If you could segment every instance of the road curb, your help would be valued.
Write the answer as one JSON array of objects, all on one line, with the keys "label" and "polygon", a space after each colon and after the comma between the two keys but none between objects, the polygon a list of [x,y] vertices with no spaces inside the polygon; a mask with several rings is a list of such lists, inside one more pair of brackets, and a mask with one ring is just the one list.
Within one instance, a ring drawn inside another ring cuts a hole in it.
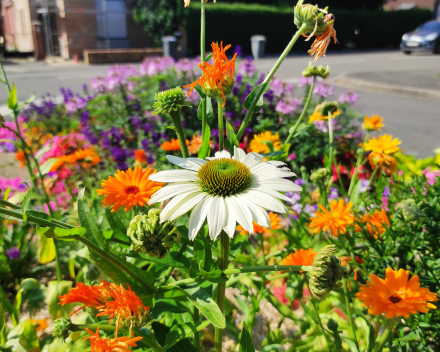
[{"label": "road curb", "polygon": [[369,92],[378,93],[386,93],[394,95],[407,97],[414,98],[436,100],[440,100],[440,91],[435,90],[411,87],[404,87],[363,80],[353,78],[348,75],[342,75],[332,80],[332,83],[336,85],[352,89],[361,90]]}]

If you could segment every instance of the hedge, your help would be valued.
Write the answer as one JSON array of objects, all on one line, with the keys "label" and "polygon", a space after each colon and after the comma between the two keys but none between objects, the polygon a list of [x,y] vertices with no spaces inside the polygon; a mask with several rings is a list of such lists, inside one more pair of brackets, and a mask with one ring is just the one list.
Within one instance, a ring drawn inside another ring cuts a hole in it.
[{"label": "hedge", "polygon": [[[285,8],[255,4],[234,3],[230,4],[217,2],[216,4],[208,3],[206,7],[206,43],[222,41],[226,44],[241,45],[245,54],[251,54],[250,36],[258,34],[267,36],[266,53],[281,53],[296,30],[293,21],[293,8]],[[423,23],[430,20],[432,16],[431,11],[419,9],[394,11],[392,12],[359,10],[357,11],[339,10],[332,11],[336,18],[335,27],[339,44],[330,46],[330,50],[342,50],[348,48],[370,49],[377,48],[397,48],[404,33],[411,31]],[[189,9],[190,13],[187,24],[188,42],[188,51],[190,55],[197,55],[200,51],[199,47],[200,29],[200,5],[193,0]],[[292,51],[307,51],[311,44],[300,39]],[[358,31],[357,36],[354,31]]]}]

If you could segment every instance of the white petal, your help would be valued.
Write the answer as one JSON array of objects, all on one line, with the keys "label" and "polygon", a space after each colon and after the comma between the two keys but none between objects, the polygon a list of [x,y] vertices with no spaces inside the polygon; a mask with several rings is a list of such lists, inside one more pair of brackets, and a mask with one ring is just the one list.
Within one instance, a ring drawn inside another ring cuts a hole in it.
[{"label": "white petal", "polygon": [[257,165],[262,162],[263,158],[264,158],[262,155],[254,153],[250,152],[252,153],[247,154],[243,162],[243,163],[251,169],[252,167]]},{"label": "white petal", "polygon": [[251,212],[252,216],[252,221],[266,228],[270,229],[271,225],[270,219],[266,211],[261,207],[253,202],[254,201],[245,195],[241,194],[240,194],[236,196],[242,203],[246,204]]},{"label": "white petal", "polygon": [[287,165],[284,162],[276,160],[271,160],[266,162],[268,164],[270,164],[276,166],[282,166]]},{"label": "white petal", "polygon": [[194,240],[195,237],[199,231],[204,222],[207,215],[208,206],[213,197],[207,196],[200,201],[195,207],[192,212],[189,220],[188,231],[188,236],[190,240]]},{"label": "white petal", "polygon": [[247,232],[252,233],[253,233],[252,215],[250,211],[246,205],[240,204],[236,196],[231,196],[229,197],[228,198],[228,205],[230,205],[230,207],[229,212],[234,214],[235,217],[237,221]]},{"label": "white petal", "polygon": [[[186,202],[187,202],[198,195],[204,193],[202,192],[192,192],[188,193],[184,193],[177,196],[172,199],[171,200],[164,208],[161,212],[160,217],[160,221],[161,223],[167,221],[173,215],[176,210]],[[189,211],[190,209],[186,210]]]},{"label": "white petal", "polygon": [[226,150],[222,150],[224,151],[219,151],[215,153],[215,158],[229,158],[229,159],[231,158],[231,154]]},{"label": "white petal", "polygon": [[215,196],[208,211],[207,218],[209,229],[209,233],[211,240],[215,240],[220,234],[222,230],[226,223],[227,219],[226,205],[224,201],[223,197]]},{"label": "white petal", "polygon": [[203,198],[207,196],[207,194],[203,192],[201,192],[191,198],[186,198],[180,202],[178,207],[175,207],[173,212],[171,216],[167,219],[171,221],[185,214],[199,203]]},{"label": "white petal", "polygon": [[182,168],[191,170],[196,171],[197,171],[201,168],[200,164],[198,164],[190,160],[174,156],[170,155],[167,155],[166,157],[168,161]]},{"label": "white petal", "polygon": [[201,165],[203,165],[209,161],[197,158],[190,158],[192,157],[188,158],[185,160],[189,160]]},{"label": "white petal", "polygon": [[169,170],[161,171],[155,174],[150,175],[149,178],[150,180],[158,182],[178,182],[195,181],[197,178],[197,174],[193,171],[172,169],[174,170]]},{"label": "white petal", "polygon": [[260,187],[253,187],[248,189],[255,190],[266,193],[275,197],[283,200],[290,203],[292,202],[292,200],[286,196],[282,194],[277,191],[268,188]]},{"label": "white petal", "polygon": [[236,224],[236,220],[229,200],[231,198],[227,197],[226,196],[225,201],[228,212],[227,224],[226,225],[223,230],[227,233],[230,238],[234,238],[233,237],[235,233]]},{"label": "white petal", "polygon": [[240,148],[236,148],[238,147],[234,146],[234,159],[243,163],[246,156],[246,153]]},{"label": "white petal", "polygon": [[279,213],[286,213],[287,209],[279,200],[272,196],[258,191],[252,190],[247,190],[243,192],[242,191],[241,195],[245,195],[252,201],[258,205],[266,209]]},{"label": "white petal", "polygon": [[258,181],[256,180],[251,182],[250,188],[261,188],[259,187],[271,189],[277,191],[286,192],[290,191],[297,192],[302,191],[302,188],[291,181],[280,178],[278,178],[274,180],[268,180]]},{"label": "white petal", "polygon": [[175,183],[164,187],[160,189],[155,193],[153,195],[148,203],[149,205],[169,199],[177,195],[188,192],[188,193],[192,192],[196,192],[200,190],[199,186],[193,182],[186,182],[184,183]]}]

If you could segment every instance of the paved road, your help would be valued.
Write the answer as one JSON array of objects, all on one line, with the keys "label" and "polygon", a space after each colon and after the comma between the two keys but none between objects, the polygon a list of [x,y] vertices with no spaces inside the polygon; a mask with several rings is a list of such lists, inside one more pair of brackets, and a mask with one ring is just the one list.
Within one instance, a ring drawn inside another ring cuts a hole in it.
[{"label": "paved road", "polygon": [[[358,90],[359,96],[359,101],[356,107],[360,112],[367,115],[378,114],[385,119],[386,127],[385,132],[393,134],[402,140],[402,147],[405,152],[422,157],[430,156],[435,148],[440,147],[440,100],[427,100],[398,96],[388,93],[362,92]],[[332,70],[331,80],[347,75],[351,77],[403,86],[413,87],[440,91],[440,55],[416,55],[406,56],[399,52],[377,52],[375,53],[339,54],[328,54],[327,58],[321,58],[317,63],[321,65],[330,65]],[[49,93],[58,96],[60,87],[67,87],[79,92],[84,83],[89,83],[93,77],[105,74],[109,65],[98,65],[88,66],[80,64],[64,63],[47,64],[39,63],[26,63],[22,64],[6,64],[5,68],[10,80],[15,82],[18,88],[19,100],[24,100],[35,92],[39,96]],[[286,59],[277,73],[277,77],[292,82],[297,81],[302,71],[308,64],[311,59],[307,56],[293,56]],[[257,68],[262,72],[268,72],[276,60],[275,57],[256,61]],[[0,91],[0,106],[5,104],[6,95]],[[336,98],[344,89],[338,86],[335,94]]]}]

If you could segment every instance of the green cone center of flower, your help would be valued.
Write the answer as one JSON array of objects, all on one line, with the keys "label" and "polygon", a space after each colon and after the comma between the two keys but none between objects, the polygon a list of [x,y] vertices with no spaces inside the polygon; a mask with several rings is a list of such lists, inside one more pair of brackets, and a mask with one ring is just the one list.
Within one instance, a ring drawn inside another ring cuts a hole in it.
[{"label": "green cone center of flower", "polygon": [[252,182],[252,175],[248,167],[239,161],[227,158],[219,158],[208,162],[200,168],[198,172],[199,184],[202,190],[208,194],[226,197],[239,193],[246,189]]}]

